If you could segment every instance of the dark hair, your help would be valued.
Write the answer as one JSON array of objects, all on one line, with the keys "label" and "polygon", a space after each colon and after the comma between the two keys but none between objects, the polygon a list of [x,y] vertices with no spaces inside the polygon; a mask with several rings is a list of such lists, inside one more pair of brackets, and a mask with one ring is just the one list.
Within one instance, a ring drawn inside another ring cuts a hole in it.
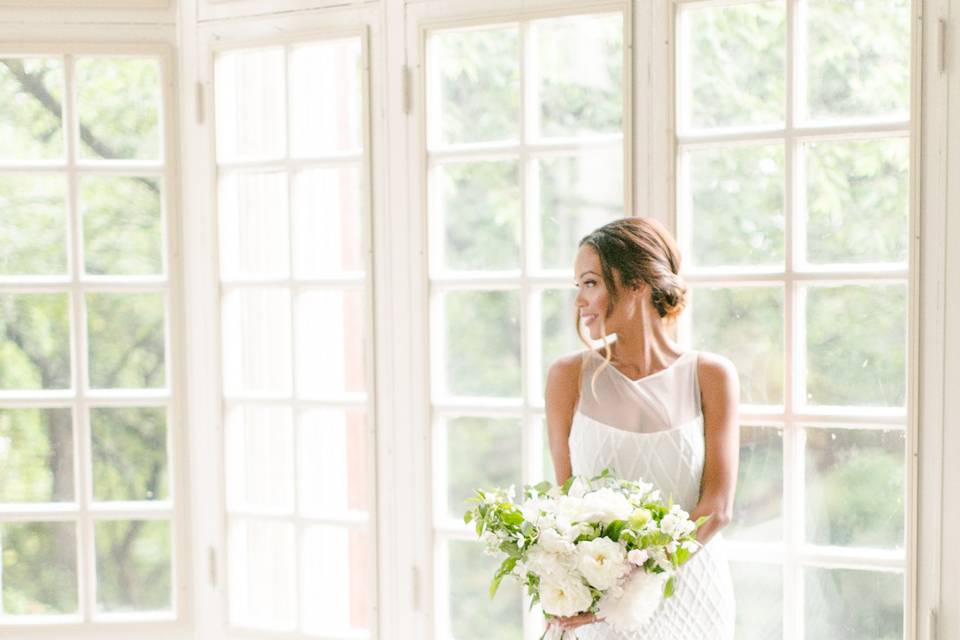
[{"label": "dark hair", "polygon": [[663,225],[654,218],[646,217],[629,217],[616,220],[596,229],[581,240],[578,246],[589,245],[597,252],[601,266],[603,279],[610,296],[609,314],[619,299],[620,293],[614,273],[619,275],[620,284],[625,288],[634,289],[644,283],[650,286],[652,302],[660,317],[671,322],[675,321],[686,305],[687,288],[679,274],[681,259],[675,240]]}]

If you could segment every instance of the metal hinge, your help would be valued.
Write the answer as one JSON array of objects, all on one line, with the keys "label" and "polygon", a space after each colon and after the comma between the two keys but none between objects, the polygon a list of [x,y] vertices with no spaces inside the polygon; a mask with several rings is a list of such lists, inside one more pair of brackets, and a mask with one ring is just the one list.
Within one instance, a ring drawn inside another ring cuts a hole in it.
[{"label": "metal hinge", "polygon": [[217,576],[216,553],[215,548],[211,546],[212,547],[208,547],[208,579],[211,586],[216,587],[217,583]]},{"label": "metal hinge", "polygon": [[405,65],[401,67],[402,81],[402,106],[404,114],[409,114],[412,106],[412,74],[409,66]]},{"label": "metal hinge", "polygon": [[196,118],[198,124],[203,124],[204,120],[204,92],[203,83],[198,82],[196,86]]},{"label": "metal hinge", "polygon": [[420,609],[420,602],[421,598],[420,587],[420,572],[418,567],[414,566],[412,569],[412,606],[415,611]]}]

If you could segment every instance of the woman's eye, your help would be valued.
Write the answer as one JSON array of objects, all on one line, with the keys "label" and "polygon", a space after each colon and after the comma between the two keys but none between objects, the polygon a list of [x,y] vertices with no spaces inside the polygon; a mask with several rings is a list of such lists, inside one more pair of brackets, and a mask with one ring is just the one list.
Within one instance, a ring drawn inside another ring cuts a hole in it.
[{"label": "woman's eye", "polygon": [[593,280],[588,280],[583,283],[587,286],[590,287],[591,287],[595,285],[597,281]]}]

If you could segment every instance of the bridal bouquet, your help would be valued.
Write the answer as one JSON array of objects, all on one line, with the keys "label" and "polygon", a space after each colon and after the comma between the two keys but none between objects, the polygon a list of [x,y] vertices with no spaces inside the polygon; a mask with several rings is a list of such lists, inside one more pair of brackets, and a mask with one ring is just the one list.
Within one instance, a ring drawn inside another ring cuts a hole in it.
[{"label": "bridal bouquet", "polygon": [[515,489],[476,490],[473,508],[464,514],[465,523],[472,523],[488,554],[503,559],[490,584],[490,597],[495,594],[502,579],[508,576],[525,586],[534,603],[539,601],[547,618],[592,612],[620,631],[637,631],[653,614],[662,599],[670,597],[674,591],[676,570],[701,546],[693,534],[706,518],[693,522],[681,507],[661,500],[659,492],[650,484],[616,479],[606,470],[592,479],[576,475],[559,487],[547,482],[524,487],[522,501],[516,500]]}]

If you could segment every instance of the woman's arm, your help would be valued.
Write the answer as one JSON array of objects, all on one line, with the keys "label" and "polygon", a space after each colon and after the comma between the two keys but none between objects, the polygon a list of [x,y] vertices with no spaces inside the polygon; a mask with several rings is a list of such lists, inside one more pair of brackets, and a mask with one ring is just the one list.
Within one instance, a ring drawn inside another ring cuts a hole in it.
[{"label": "woman's arm", "polygon": [[705,460],[700,492],[700,500],[689,516],[694,520],[705,515],[710,517],[697,531],[697,539],[704,544],[731,521],[739,460],[739,427],[738,420],[739,380],[735,366],[726,358],[713,354],[701,353],[698,367],[704,420],[705,444]]},{"label": "woman's arm", "polygon": [[569,478],[572,472],[569,453],[568,438],[579,395],[579,380],[581,364],[581,354],[575,353],[560,358],[552,364],[548,370],[545,393],[545,407],[548,437],[557,483],[561,484]]}]

